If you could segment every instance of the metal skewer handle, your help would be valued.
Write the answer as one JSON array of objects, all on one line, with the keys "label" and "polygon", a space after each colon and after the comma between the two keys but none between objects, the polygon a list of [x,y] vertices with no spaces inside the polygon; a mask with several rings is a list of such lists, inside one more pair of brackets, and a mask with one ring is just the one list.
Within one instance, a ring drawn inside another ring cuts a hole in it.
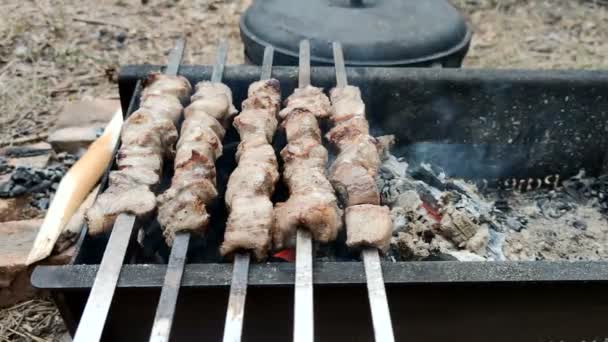
[{"label": "metal skewer handle", "polygon": [[[312,342],[314,339],[314,318],[313,295],[313,257],[312,240],[310,232],[298,228],[296,240],[296,265],[295,288],[294,321],[293,341],[298,342]],[[299,53],[299,87],[302,88],[310,85],[311,78],[310,73],[310,44],[308,40],[304,40],[300,42]]]},{"label": "metal skewer handle", "polygon": [[181,233],[176,236],[174,240],[160,297],[155,316],[151,336],[149,342],[168,342],[169,340],[173,322],[177,300],[180,288],[190,240],[190,233]]}]

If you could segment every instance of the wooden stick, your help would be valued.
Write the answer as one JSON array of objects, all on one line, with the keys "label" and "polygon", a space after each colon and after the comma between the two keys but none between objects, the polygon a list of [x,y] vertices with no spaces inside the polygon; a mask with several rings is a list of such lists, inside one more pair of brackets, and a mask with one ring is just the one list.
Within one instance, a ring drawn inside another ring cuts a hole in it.
[{"label": "wooden stick", "polygon": [[118,109],[104,131],[103,135],[93,142],[85,154],[74,164],[61,181],[31,250],[26,261],[27,266],[49,256],[64,227],[102,176],[111,161],[113,152],[118,140],[123,121],[122,110]]}]

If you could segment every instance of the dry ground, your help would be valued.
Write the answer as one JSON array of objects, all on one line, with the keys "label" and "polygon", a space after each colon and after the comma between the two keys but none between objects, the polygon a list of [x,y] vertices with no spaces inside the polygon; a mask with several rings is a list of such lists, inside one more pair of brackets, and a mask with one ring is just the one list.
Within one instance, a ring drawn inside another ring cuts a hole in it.
[{"label": "dry ground", "polygon": [[[175,38],[184,33],[188,38],[187,63],[209,63],[213,60],[214,45],[221,36],[231,41],[230,63],[241,63],[243,58],[237,24],[239,16],[250,0],[221,1],[217,0],[151,0],[145,5],[135,0],[106,0],[96,1],[62,0],[0,0],[0,130],[0,146],[44,138],[56,115],[65,101],[79,99],[86,95],[111,97],[117,95],[115,79],[118,66],[130,63],[162,63]],[[466,14],[475,31],[470,53],[465,61],[465,67],[516,68],[606,68],[608,64],[608,9],[604,1],[578,0],[453,0],[455,4]],[[37,301],[0,311],[0,341],[54,341],[63,330],[56,316],[56,311],[50,302]]]}]

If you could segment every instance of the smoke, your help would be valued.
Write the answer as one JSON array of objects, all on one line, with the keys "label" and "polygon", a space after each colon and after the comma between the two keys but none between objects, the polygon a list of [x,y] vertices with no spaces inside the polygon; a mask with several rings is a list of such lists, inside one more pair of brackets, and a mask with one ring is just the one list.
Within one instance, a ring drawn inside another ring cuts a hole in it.
[{"label": "smoke", "polygon": [[[477,179],[481,178],[492,179],[497,179],[509,177],[518,172],[518,166],[524,165],[526,160],[526,154],[523,149],[513,148],[509,148],[511,153],[505,153],[504,146],[491,145],[487,144],[456,144],[433,142],[421,142],[406,145],[401,147],[398,151],[394,151],[397,155],[402,156],[414,167],[423,163],[427,163],[440,168],[450,177],[461,177],[471,179]],[[504,155],[508,154],[508,158]]]}]

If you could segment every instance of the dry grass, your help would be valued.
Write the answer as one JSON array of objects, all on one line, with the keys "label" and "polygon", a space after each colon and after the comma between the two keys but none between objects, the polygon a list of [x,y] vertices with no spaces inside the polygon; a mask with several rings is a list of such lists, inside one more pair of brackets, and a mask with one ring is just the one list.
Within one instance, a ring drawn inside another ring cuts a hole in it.
[{"label": "dry grass", "polygon": [[[61,1],[43,0],[0,0],[0,13],[8,13],[0,21],[0,146],[44,137],[64,102],[79,99],[85,95],[112,97],[117,95],[115,79],[118,66],[130,63],[163,63],[176,37],[185,34],[188,39],[186,63],[208,64],[212,62],[215,43],[221,38],[228,38],[231,43],[229,63],[241,63],[243,58],[237,22],[247,0],[162,0],[152,0],[146,6],[135,0],[109,0],[93,1],[65,0]],[[568,0],[452,0],[467,15],[475,31],[470,53],[465,61],[465,67],[520,68],[606,68],[608,64],[608,29],[608,9],[600,1]],[[0,341],[51,341],[65,331],[51,302],[32,301],[0,311]]]},{"label": "dry grass", "polygon": [[28,342],[32,341],[37,342],[52,342],[59,341],[59,336],[62,336],[66,331],[58,314],[57,308],[50,301],[36,300],[31,300],[0,311],[0,341],[3,342]]},{"label": "dry grass", "polygon": [[9,1],[1,0],[0,13],[11,13],[0,21],[0,134],[0,145],[8,144],[21,137],[35,136],[46,132],[65,100],[79,99],[84,95],[113,96],[117,94],[115,82],[116,73],[120,65],[132,63],[164,63],[166,54],[178,36],[185,35],[189,41],[185,63],[211,64],[216,42],[221,38],[226,38],[233,42],[228,63],[242,62],[242,48],[239,43],[238,20],[243,5],[240,0],[228,1],[153,1],[145,6],[137,1],[106,0],[91,2],[75,0]]}]

